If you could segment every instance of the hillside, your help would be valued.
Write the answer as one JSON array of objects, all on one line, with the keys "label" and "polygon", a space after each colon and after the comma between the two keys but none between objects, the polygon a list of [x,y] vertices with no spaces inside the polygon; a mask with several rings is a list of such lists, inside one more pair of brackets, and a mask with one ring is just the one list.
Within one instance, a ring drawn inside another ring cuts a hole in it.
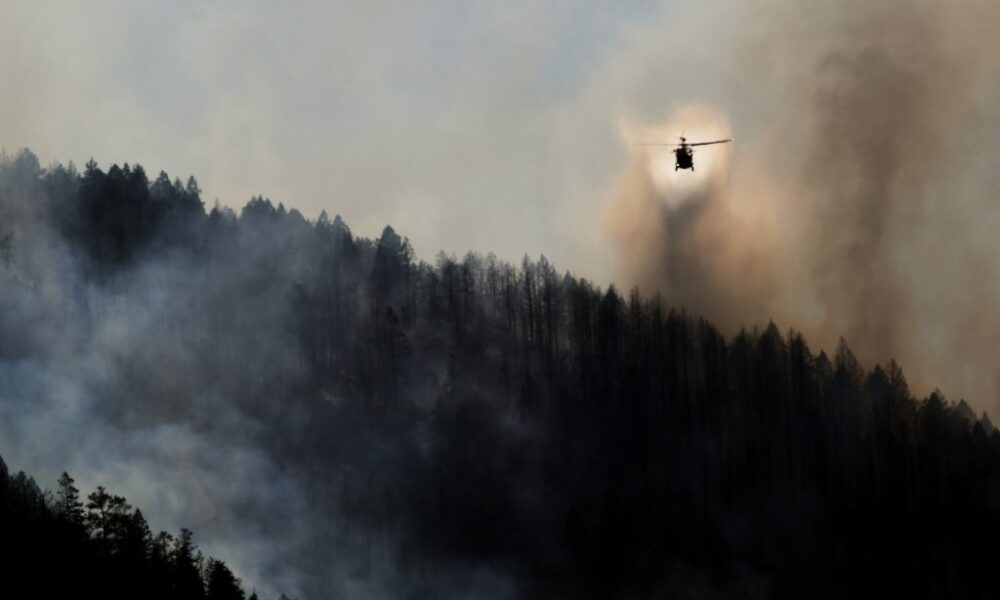
[{"label": "hillside", "polygon": [[[511,265],[491,255],[439,256],[429,265],[389,226],[376,241],[355,237],[341,218],[310,220],[264,198],[253,198],[238,215],[218,206],[206,212],[197,183],[149,177],[139,166],[42,167],[24,150],[0,164],[0,453],[45,471],[62,470],[71,458],[84,470],[122,473],[125,486],[151,477],[178,499],[160,504],[163,519],[190,518],[199,534],[239,556],[233,567],[271,575],[287,593],[305,598],[346,597],[608,598],[613,597],[993,597],[991,542],[1000,534],[1000,436],[987,419],[938,392],[916,399],[897,364],[861,366],[843,341],[832,355],[812,352],[803,337],[773,324],[726,337],[690,307],[665,307],[657,298],[600,286],[558,270],[543,257]],[[36,455],[38,437],[52,441]]]},{"label": "hillside", "polygon": [[[185,529],[177,536],[164,532],[153,535],[140,509],[132,507],[126,500],[100,487],[83,499],[73,479],[65,473],[60,477],[56,494],[42,492],[34,480],[22,471],[12,475],[0,458],[0,562],[3,566],[5,597],[24,598],[75,597],[230,600],[242,600],[247,597],[239,581],[222,561],[204,557],[193,542],[193,532]],[[256,600],[257,594],[251,591],[250,600]]]}]

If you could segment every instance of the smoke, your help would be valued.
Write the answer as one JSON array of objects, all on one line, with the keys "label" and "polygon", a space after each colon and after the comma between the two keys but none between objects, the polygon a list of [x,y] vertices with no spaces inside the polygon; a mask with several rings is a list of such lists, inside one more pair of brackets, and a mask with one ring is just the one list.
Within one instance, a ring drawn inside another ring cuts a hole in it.
[{"label": "smoke", "polygon": [[605,224],[620,251],[627,280],[646,290],[656,290],[671,304],[714,317],[725,328],[741,326],[741,320],[765,318],[774,287],[767,263],[766,238],[756,224],[731,205],[730,147],[709,145],[710,150],[695,151],[695,172],[675,172],[672,147],[644,145],[652,143],[674,143],[681,131],[692,139],[713,140],[728,137],[730,130],[722,117],[707,107],[693,106],[679,111],[661,127],[645,128],[627,124],[622,126],[622,139],[634,154],[628,171],[619,183],[614,196],[615,201],[605,218]]},{"label": "smoke", "polygon": [[[730,61],[772,91],[733,110],[731,127],[723,110],[694,105],[672,112],[660,127],[626,127],[622,137],[632,158],[607,204],[604,222],[618,252],[623,277],[721,325],[727,332],[773,320],[804,332],[813,344],[829,349],[842,336],[868,365],[894,358],[903,365],[917,394],[939,386],[948,393],[967,396],[981,408],[997,408],[1000,326],[991,321],[1000,274],[992,259],[1000,249],[981,221],[994,222],[993,192],[983,179],[997,167],[995,142],[986,135],[990,99],[996,99],[1000,60],[988,29],[1000,19],[1000,9],[987,2],[961,2],[952,6],[911,0],[880,3],[853,2],[795,8],[761,1],[746,8],[747,26],[733,47],[741,52]],[[732,148],[713,146],[695,155],[697,172],[661,173],[668,152],[632,145],[639,140],[673,141],[684,130],[691,141],[721,136],[737,138]]]},{"label": "smoke", "polygon": [[[141,508],[155,530],[193,529],[204,552],[225,561],[264,597],[276,597],[280,591],[299,596],[306,585],[293,557],[305,552],[316,534],[304,518],[309,509],[302,487],[269,452],[267,425],[230,399],[246,393],[256,394],[267,379],[294,379],[292,346],[282,339],[282,330],[264,309],[283,305],[272,298],[252,298],[248,302],[259,311],[260,332],[274,344],[267,363],[256,365],[259,381],[248,381],[245,374],[221,368],[214,350],[206,344],[198,355],[191,354],[190,336],[206,331],[205,323],[191,321],[191,314],[218,316],[234,310],[234,287],[247,273],[197,268],[185,259],[171,255],[149,260],[129,273],[128,280],[104,289],[89,284],[60,236],[27,217],[14,232],[19,243],[9,270],[0,275],[0,336],[4,340],[0,364],[0,453],[9,463],[34,475],[43,487],[51,487],[62,470],[69,471],[87,493],[101,484]],[[31,199],[7,187],[2,193],[9,206],[33,206]],[[242,340],[248,356],[256,356],[250,335]],[[218,286],[214,297],[203,295],[208,279]],[[201,301],[200,311],[191,308]]]}]

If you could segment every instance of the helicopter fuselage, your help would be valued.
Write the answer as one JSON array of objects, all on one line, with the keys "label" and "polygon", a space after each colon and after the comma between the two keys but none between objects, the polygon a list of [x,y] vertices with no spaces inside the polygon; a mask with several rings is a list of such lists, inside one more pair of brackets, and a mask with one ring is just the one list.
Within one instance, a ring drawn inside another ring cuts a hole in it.
[{"label": "helicopter fuselage", "polygon": [[693,157],[693,151],[688,145],[682,145],[674,150],[676,160],[675,167],[675,171],[679,169],[689,169],[694,170]]}]

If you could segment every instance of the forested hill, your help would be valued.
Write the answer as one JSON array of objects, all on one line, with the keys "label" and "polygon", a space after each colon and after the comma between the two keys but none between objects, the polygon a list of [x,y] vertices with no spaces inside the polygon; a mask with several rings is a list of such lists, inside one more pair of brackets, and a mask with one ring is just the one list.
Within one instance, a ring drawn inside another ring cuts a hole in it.
[{"label": "forested hill", "polygon": [[[141,511],[132,508],[125,499],[100,487],[83,499],[73,479],[65,472],[59,480],[56,494],[42,492],[33,479],[22,471],[12,476],[0,458],[0,563],[4,576],[2,585],[5,598],[143,598],[161,600],[242,600],[247,597],[239,581],[222,561],[204,557],[193,542],[192,532],[185,529],[177,537],[163,531],[153,536]],[[251,592],[248,599],[257,600],[257,592]]]},{"label": "forested hill", "polygon": [[[263,198],[251,199],[238,216],[219,206],[206,212],[197,183],[149,177],[139,166],[40,167],[33,155],[25,151],[0,161],[0,417],[0,451],[31,458],[29,436],[56,427],[84,440],[92,428],[105,437],[77,462],[163,472],[183,502],[163,506],[205,523],[203,537],[266,551],[241,554],[241,564],[294,584],[290,593],[308,598],[346,597],[609,598],[996,597],[992,547],[1000,531],[1000,433],[983,417],[937,393],[915,399],[898,365],[862,367],[843,342],[832,356],[811,351],[803,337],[772,325],[726,338],[696,312],[561,273],[543,258],[513,264],[471,253],[460,260],[440,253],[433,265],[416,259],[408,242],[388,226],[377,241],[355,237],[340,218],[310,221]],[[205,450],[177,471],[171,450],[135,438],[167,440]],[[88,407],[78,420],[52,420],[68,390]],[[54,437],[43,466],[77,450]]]}]

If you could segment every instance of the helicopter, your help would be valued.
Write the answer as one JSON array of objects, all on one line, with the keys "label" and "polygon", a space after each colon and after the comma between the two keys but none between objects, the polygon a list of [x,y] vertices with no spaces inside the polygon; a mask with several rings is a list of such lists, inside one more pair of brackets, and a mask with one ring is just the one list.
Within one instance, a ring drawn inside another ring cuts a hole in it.
[{"label": "helicopter", "polygon": [[704,142],[689,143],[683,134],[680,138],[681,144],[657,143],[646,143],[641,145],[660,146],[674,146],[674,152],[676,160],[675,165],[675,172],[679,169],[689,169],[694,171],[693,146],[700,146],[733,142],[732,139],[719,140]]}]

